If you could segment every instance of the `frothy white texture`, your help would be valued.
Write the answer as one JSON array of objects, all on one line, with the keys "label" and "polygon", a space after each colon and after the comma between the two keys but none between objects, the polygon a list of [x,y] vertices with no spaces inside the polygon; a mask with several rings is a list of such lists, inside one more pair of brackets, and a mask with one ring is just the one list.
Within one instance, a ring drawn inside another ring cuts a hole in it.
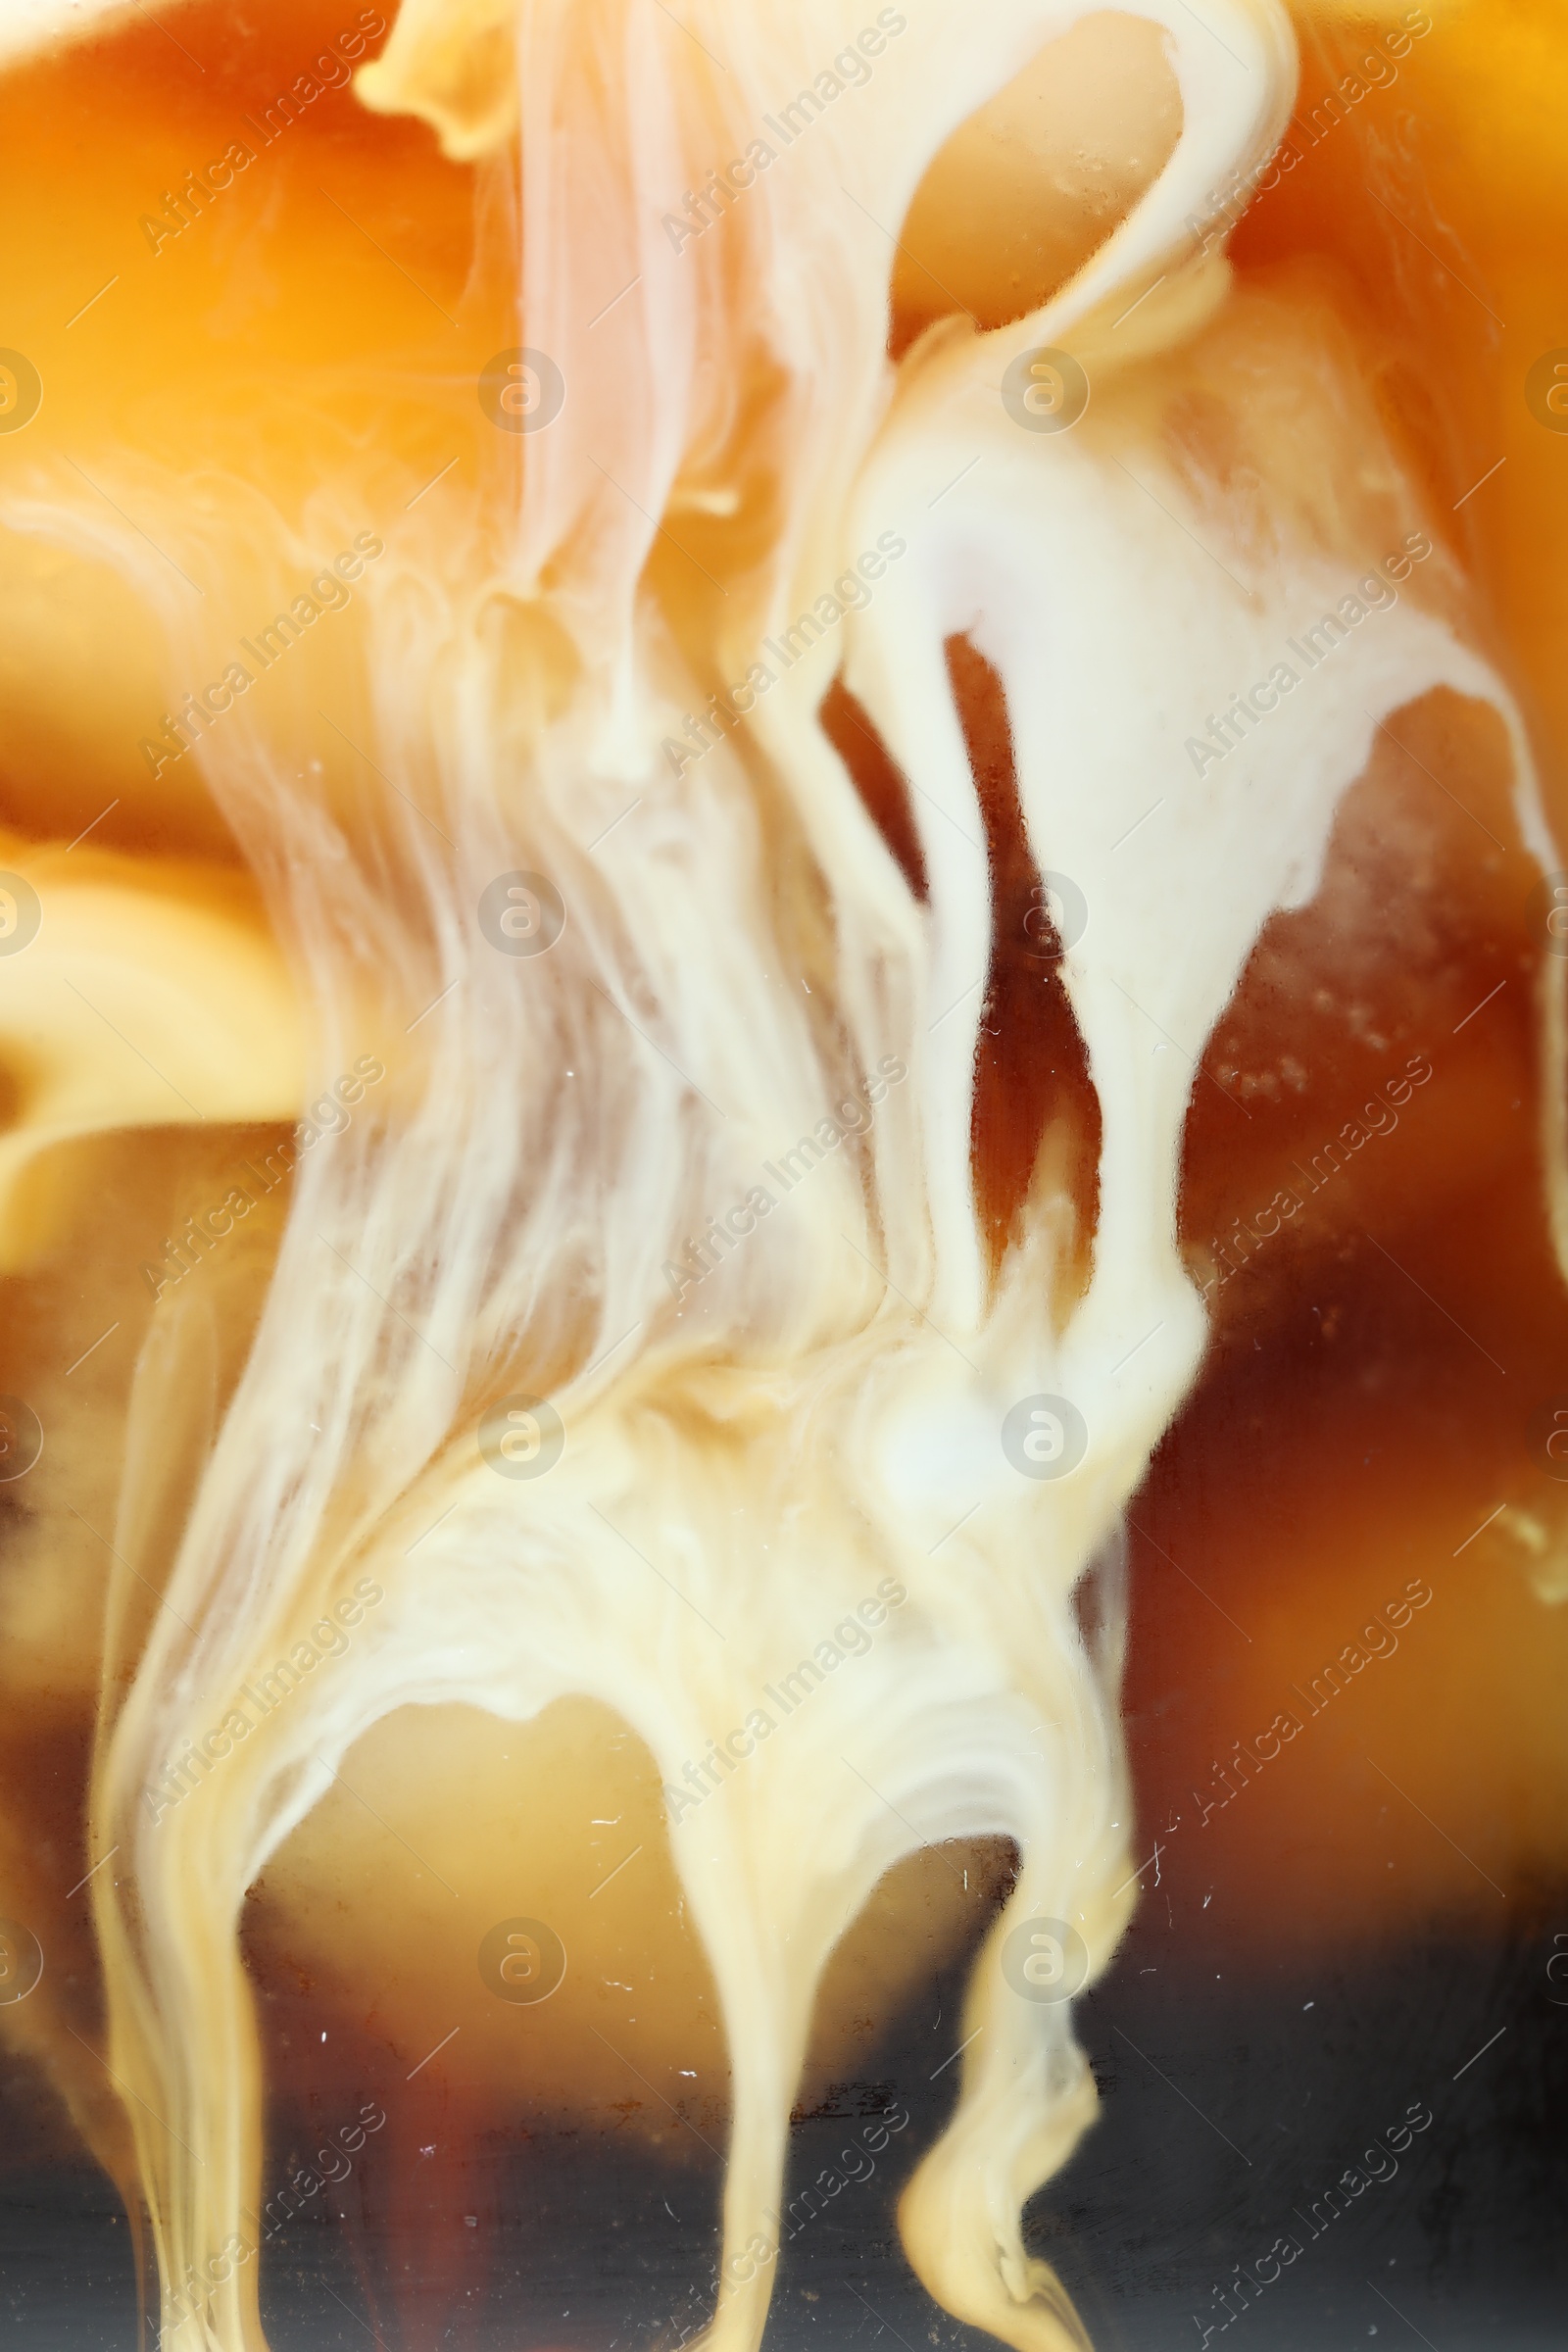
[{"label": "frothy white texture", "polygon": [[[891,369],[884,353],[892,237],[942,141],[1089,7],[915,5],[864,88],[847,93],[695,244],[672,242],[662,217],[860,31],[860,6],[687,8],[681,28],[649,0],[524,0],[514,18],[410,2],[367,94],[431,116],[456,153],[521,131],[521,343],[553,354],[569,389],[560,419],[524,443],[520,503],[455,539],[424,511],[369,585],[378,758],[398,787],[439,810],[452,853],[389,801],[377,842],[423,911],[394,920],[376,859],[341,834],[278,746],[213,740],[214,785],[292,858],[288,917],[318,1017],[320,1070],[338,1069],[368,979],[428,1017],[386,1127],[365,1122],[304,1167],[256,1348],[186,1517],[176,1571],[97,1777],[96,1834],[129,1868],[94,1887],[111,1973],[114,2066],[140,2091],[137,2139],[167,2280],[207,2256],[256,2199],[259,2059],[236,1930],[246,1886],[322,1795],[352,1742],[396,1707],[460,1699],[521,1722],[567,1693],[617,1709],[671,1782],[886,1578],[908,1592],[868,1653],[823,1687],[712,1799],[671,1821],[671,1853],[720,1993],[734,2075],[716,2348],[756,2346],[776,2266],[733,2267],[754,2235],[776,2244],[789,2113],[824,1965],[879,1878],[922,1842],[986,1832],[1016,1839],[1021,1874],[973,1973],[958,2108],[902,2209],[909,2257],[946,2307],[1026,2352],[1081,2340],[1069,2304],[1020,2236],[1023,2203],[1069,2152],[1095,2104],[1067,2006],[1018,1997],[997,1956],[1020,1921],[1067,1920],[1103,1968],[1135,1900],[1117,1704],[1119,1515],[1199,1367],[1205,1323],[1176,1247],[1178,1147],[1198,1062],[1269,913],[1311,896],[1339,799],[1364,766],[1378,719],[1438,683],[1501,701],[1485,667],[1407,598],[1367,624],[1227,759],[1196,776],[1184,743],[1388,549],[1336,543],[1265,477],[1251,532],[1173,448],[1165,419],[1191,352],[1232,299],[1224,261],[1195,257],[1183,222],[1277,137],[1295,86],[1289,24],[1273,0],[1154,3],[1185,108],[1182,139],[1150,193],[1078,277],[1033,317],[987,335],[949,321]],[[1062,967],[1103,1121],[1090,1281],[1070,1291],[1072,1205],[1041,1188],[995,1284],[976,1212],[972,1161],[976,1048],[995,919],[982,818],[943,648],[965,634],[1004,681],[1029,850],[1083,890],[1090,921]],[[179,1807],[149,1819],[147,1782],[347,1578],[369,1567],[387,1597],[341,1669],[318,1677]],[[870,602],[772,684],[748,726],[673,775],[662,742],[884,532],[906,544]],[[881,1066],[906,1077],[700,1285],[672,1299],[664,1262]],[[817,722],[838,664],[906,776],[931,894],[916,902]],[[766,488],[779,523],[695,629],[651,584],[663,516],[741,512]],[[482,1406],[517,1390],[548,1392],[566,1433],[562,1460],[537,1481],[498,1478],[474,1442]],[[497,873],[549,874],[569,916],[548,956],[498,958],[472,911]],[[1074,352],[1094,394],[1071,432],[1022,431],[1000,397],[1004,368],[1035,345]],[[1001,1442],[1005,1414],[1039,1394],[1071,1399],[1089,1431],[1083,1462],[1059,1480],[1023,1477]],[[221,2289],[182,2337],[235,2352],[262,2342],[252,2264]],[[559,707],[522,692],[499,611],[581,664]],[[116,1542],[132,1564],[160,1515],[145,1464],[129,1478]],[[498,25],[515,36],[516,97],[459,69]],[[146,1427],[180,1377],[175,1309],[141,1382]],[[1074,1594],[1099,1562],[1102,1632],[1086,1638]],[[740,430],[742,391],[765,364],[776,393]]]}]

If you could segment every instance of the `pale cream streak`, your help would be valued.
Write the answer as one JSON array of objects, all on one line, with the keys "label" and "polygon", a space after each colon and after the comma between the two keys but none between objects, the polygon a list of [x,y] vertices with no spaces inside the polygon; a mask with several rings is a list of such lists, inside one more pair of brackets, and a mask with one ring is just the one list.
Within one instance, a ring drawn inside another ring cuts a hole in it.
[{"label": "pale cream streak", "polygon": [[[1154,381],[1226,296],[1224,265],[1180,266],[1180,220],[1276,135],[1294,81],[1286,20],[1266,0],[1161,7],[1187,118],[1155,190],[1077,280],[1032,320],[988,338],[938,328],[893,378],[882,356],[891,229],[947,132],[1086,7],[913,8],[869,86],[813,126],[723,229],[676,256],[659,213],[859,29],[867,8],[692,10],[720,69],[648,4],[529,5],[516,20],[525,227],[521,339],[555,352],[574,392],[558,425],[525,444],[525,499],[504,545],[417,512],[368,591],[380,760],[406,789],[438,774],[457,850],[442,865],[416,816],[386,810],[387,852],[433,905],[384,943],[375,979],[431,1011],[387,1135],[358,1128],[304,1171],[256,1351],[209,1466],[143,1447],[125,1485],[116,1548],[156,1576],[160,1494],[196,1485],[166,1612],[100,1760],[94,1827],[129,1874],[93,1882],[111,1994],[112,2066],[145,2103],[132,2117],[166,2279],[207,2260],[258,2195],[258,2045],[235,1936],[244,1887],[317,1801],[355,1738],[397,1705],[460,1697],[518,1720],[573,1690],[617,1707],[672,1780],[772,1670],[891,1570],[911,1595],[883,1644],[670,1842],[721,1996],[735,2072],[725,2259],[777,2210],[789,2107],[823,1964],[877,1879],[918,1840],[991,1830],[1017,1838],[1023,1875],[974,1978],[959,2112],[906,2201],[906,2242],[933,2293],[1023,2352],[1061,2352],[1077,2322],[1018,2232],[1021,2204],[1069,2151],[1095,2104],[1067,2009],[1019,2001],[997,1972],[997,1940],[1033,1912],[1075,1920],[1101,1968],[1125,1921],[1129,1810],[1115,1712],[1116,1636],[1092,1655],[1071,1603],[1198,1362],[1202,1316],[1174,1252],[1174,1168],[1192,1065],[1268,911],[1310,893],[1336,800],[1364,761],[1374,716],[1438,679],[1497,699],[1494,681],[1441,627],[1404,606],[1337,659],[1332,695],[1272,720],[1265,767],[1248,752],[1195,785],[1180,753],[1187,711],[1221,694],[1344,577],[1282,511],[1268,564],[1235,547],[1116,384]],[[986,967],[988,879],[929,811],[980,832],[941,642],[969,629],[1006,680],[1032,846],[1085,888],[1093,920],[1067,971],[1105,1122],[1093,1283],[1057,1342],[1050,1309],[1070,1212],[1042,1198],[996,1298],[985,1288],[968,1176],[976,1007],[937,1016]],[[699,691],[682,615],[661,612],[643,579],[659,516],[715,492],[784,488],[780,538],[702,626],[722,676],[891,523],[910,554],[845,638],[853,680],[919,792],[933,903],[914,906],[814,722],[831,654],[793,669],[759,709],[756,758],[815,855],[831,944],[810,968],[820,1028],[769,889],[759,782],[732,746],[672,783],[657,745]],[[290,907],[331,1070],[388,908],[278,746],[217,738],[204,751],[217,789],[298,848]],[[912,1071],[857,1163],[843,1152],[678,1313],[659,1269],[703,1212],[887,1052]],[[367,1563],[388,1595],[345,1673],[322,1678],[161,1823],[138,1801],[146,1775]],[[481,625],[486,586],[532,591],[551,562],[550,621],[578,647],[585,683],[548,723]],[[549,1382],[569,1433],[564,1461],[537,1485],[507,1486],[476,1461],[472,1421],[487,1389]],[[520,863],[552,873],[572,912],[551,956],[500,969],[467,913],[492,874]],[[1005,359],[1032,342],[1078,344],[1097,403],[1073,436],[1022,436],[996,399]],[[1036,1388],[1072,1395],[1091,1425],[1089,1459],[1057,1486],[1021,1482],[1000,1452],[1003,1412]],[[235,2352],[262,2342],[249,2265],[185,2335]],[[760,353],[784,370],[781,410],[734,454],[730,406]],[[755,2346],[776,2265],[722,2301],[710,2342]],[[414,103],[423,10],[408,10],[379,88]],[[179,1365],[175,1299],[143,1377],[137,1425]],[[1121,469],[1125,463],[1240,578],[1234,587]],[[1168,805],[1120,852],[1158,776]],[[1119,331],[1108,323],[1163,270],[1169,279]],[[585,322],[642,266],[642,283],[592,331]],[[630,788],[646,803],[587,855]],[[742,1445],[692,1435],[699,1408]]]},{"label": "pale cream streak", "polygon": [[[965,627],[1006,682],[1024,811],[1038,866],[1071,873],[1089,899],[1090,925],[1063,967],[1101,1102],[1103,1130],[1094,1281],[1057,1347],[1016,1287],[999,1302],[982,1357],[990,1379],[965,1400],[961,1374],[939,1362],[955,1396],[932,1414],[918,1459],[932,1526],[1006,1476],[987,1446],[998,1397],[1050,1390],[1074,1398],[1093,1432],[1085,1470],[1049,1493],[1035,1543],[1069,1569],[1102,1541],[1198,1366],[1204,1321],[1178,1255],[1175,1227],[1177,1155],[1195,1064],[1268,913],[1312,896],[1339,797],[1368,760],[1376,718],[1442,682],[1495,702],[1509,721],[1522,781],[1521,817],[1540,842],[1523,735],[1494,676],[1440,624],[1404,603],[1382,635],[1358,641],[1342,677],[1305,680],[1279,708],[1267,739],[1200,785],[1183,773],[1183,713],[1223,707],[1231,680],[1277,646],[1298,612],[1327,609],[1353,584],[1352,566],[1287,538],[1266,567],[1220,541],[1246,584],[1228,585],[1196,538],[1214,546],[1218,514],[1204,513],[1135,416],[1090,418],[1076,434],[1019,444],[997,400],[998,354],[966,341],[928,372],[862,478],[867,508],[910,530],[961,447],[984,453],[891,593],[855,623],[849,672],[911,776],[930,869],[971,886],[931,808],[968,803],[968,766],[938,691],[943,637]],[[1028,2188],[1016,2081],[1032,2019],[983,1966],[964,2028],[987,2028],[965,2059],[964,2100],[948,2137],[918,2175],[906,2216],[911,2254],[942,2300],[1000,2331],[983,2225]],[[1127,847],[1115,846],[1161,794],[1163,804]],[[1029,326],[997,341],[1022,347],[1039,333]],[[996,1930],[999,1940],[1022,1914],[1015,1900]]]},{"label": "pale cream streak", "polygon": [[0,15],[0,63],[10,63],[29,56],[52,41],[80,35],[123,6],[123,0],[8,0]]},{"label": "pale cream streak", "polygon": [[15,1271],[51,1234],[45,1203],[28,1200],[22,1185],[29,1168],[52,1146],[108,1129],[290,1118],[300,1105],[304,1057],[299,1008],[288,974],[245,879],[196,877],[188,869],[101,853],[0,843],[0,857],[37,890],[39,929],[25,949],[0,958],[0,1057],[25,1074],[22,1114],[0,1139],[0,1269]]}]

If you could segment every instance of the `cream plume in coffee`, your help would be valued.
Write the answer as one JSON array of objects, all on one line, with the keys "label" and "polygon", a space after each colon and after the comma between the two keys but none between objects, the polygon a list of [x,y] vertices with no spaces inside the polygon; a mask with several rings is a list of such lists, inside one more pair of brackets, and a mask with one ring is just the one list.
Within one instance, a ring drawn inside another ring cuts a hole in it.
[{"label": "cream plume in coffee", "polygon": [[[254,954],[272,1011],[228,1118],[303,1113],[370,1054],[386,1080],[296,1145],[292,1199],[254,1340],[214,1430],[191,1401],[211,1337],[191,1285],[161,1292],[134,1390],[91,1809],[111,2033],[176,2340],[241,2352],[263,2344],[254,2260],[188,2296],[261,2201],[261,2060],[238,1929],[247,1887],[326,1794],[351,1746],[397,1709],[461,1702],[520,1725],[564,1698],[598,1700],[645,1742],[667,1792],[669,1850],[721,2003],[733,2095],[713,2352],[758,2344],[775,2273],[788,2122],[824,1969],[880,1880],[925,1842],[1006,1836],[1021,1865],[968,1985],[959,2103],[900,2209],[908,2258],[945,2308],[1024,2352],[1085,2340],[1065,2290],[1023,2244],[1021,2208],[1072,2150],[1096,2103],[1067,2000],[1032,1998],[1004,1957],[1033,1921],[1057,1923],[1102,1971],[1136,1901],[1132,1808],[1118,1718],[1122,1510],[1199,1369],[1206,1317],[1176,1242],[1178,1156],[1197,1062],[1270,914],[1307,902],[1380,720],[1439,686],[1494,705],[1509,730],[1526,840],[1553,864],[1514,707],[1462,627],[1463,602],[1319,296],[1237,290],[1212,223],[1217,190],[1255,183],[1290,114],[1295,40],[1275,0],[1157,0],[1089,24],[1087,5],[657,7],[652,0],[410,1],[358,92],[374,110],[422,116],[476,180],[516,285],[517,432],[464,416],[482,484],[404,509],[347,611],[310,626],[356,649],[363,759],[330,769],[297,755],[307,688],[281,660],[266,716],[244,696],[189,743],[256,875],[283,962],[246,899],[228,939],[167,947],[187,974]],[[1046,968],[1075,1022],[1099,1126],[1051,1099],[1000,1249],[975,1199],[975,1070],[999,915],[973,751],[979,728],[1009,745],[1017,828],[1041,881]],[[374,429],[345,427],[320,479],[296,501],[106,451],[107,486],[194,575],[243,581],[259,626],[386,512]],[[1016,126],[1071,64],[1127,122],[1125,216],[1016,316],[986,273],[999,210],[1043,200]],[[220,677],[234,640],[200,621],[167,565],[62,470],[4,495],[9,527],[117,566],[168,634],[172,684]],[[944,249],[953,277],[887,356],[900,229],[934,178],[966,195]],[[906,843],[879,824],[823,717],[846,697],[901,780]],[[1330,660],[1292,655],[1331,615]],[[816,1659],[789,1708],[765,1695]],[[149,1115],[101,1098],[105,1128]]]}]

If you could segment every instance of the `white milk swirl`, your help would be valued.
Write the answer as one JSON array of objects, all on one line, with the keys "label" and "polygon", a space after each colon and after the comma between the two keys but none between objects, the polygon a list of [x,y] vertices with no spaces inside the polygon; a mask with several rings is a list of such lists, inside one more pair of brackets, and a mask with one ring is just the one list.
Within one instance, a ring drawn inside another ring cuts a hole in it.
[{"label": "white milk swirl", "polygon": [[[1286,300],[1233,290],[1227,262],[1186,227],[1271,151],[1295,91],[1295,43],[1275,0],[1152,0],[1184,115],[1174,153],[1119,228],[1043,309],[987,332],[954,310],[891,366],[886,318],[896,230],[944,142],[1091,11],[1086,4],[741,0],[521,0],[516,9],[410,0],[361,94],[517,180],[517,345],[550,356],[566,395],[549,427],[497,445],[486,489],[414,514],[364,584],[374,782],[351,811],[258,723],[224,722],[201,758],[264,883],[308,1005],[317,1086],[355,1063],[368,1004],[389,1008],[405,1059],[329,1150],[305,1155],[257,1341],[211,1452],[178,1437],[192,1354],[180,1293],[162,1300],[139,1379],[115,1544],[127,1574],[178,1557],[156,1619],[122,1576],[111,1623],[135,1678],[104,1731],[94,1782],[94,1850],[123,1857],[94,1885],[113,2032],[166,2283],[209,2262],[260,2199],[259,2046],[236,1934],[246,1886],[320,1798],[352,1742],[394,1708],[459,1700],[519,1722],[571,1693],[615,1709],[673,1785],[868,1595],[902,1593],[856,1661],[706,1802],[671,1807],[670,1851],[722,2002],[734,2099],[713,2347],[758,2344],[773,2277],[789,2114],[823,1967],[877,1882],[921,1842],[990,1833],[1017,1841],[1020,1877],[972,1973],[958,2108],[901,2208],[908,2258],[947,2309],[1026,2352],[1084,2340],[1054,2275],[1024,2251],[1019,2213],[1091,2121],[1095,2092],[1065,2004],[1019,1998],[998,1957],[1022,1923],[1066,1921],[1102,1970],[1132,1909],[1132,1821],[1117,1713],[1119,1516],[1200,1364],[1205,1317],[1176,1249],[1177,1155],[1196,1064],[1269,913],[1312,896],[1336,810],[1386,714],[1440,684],[1497,703],[1513,734],[1529,839],[1544,847],[1520,729],[1494,676],[1435,612],[1436,563],[1226,757],[1196,773],[1185,743],[1423,521],[1359,397]],[[943,649],[965,636],[1004,686],[1027,846],[1088,907],[1061,967],[1102,1119],[1097,1208],[1071,1199],[1043,1162],[996,1280],[975,1210],[975,1058],[995,913],[980,808]],[[379,1592],[341,1658],[257,1725],[187,1800],[150,1800],[169,1761],[367,1582]],[[840,670],[905,774],[931,888],[914,896],[817,719]],[[214,522],[143,468],[136,493],[174,550],[292,578],[294,528],[254,493]],[[790,1148],[896,1069],[901,1078],[689,1288],[664,1271]],[[475,911],[499,875],[544,876],[566,917],[547,954],[498,955]],[[1072,430],[1032,431],[1003,395],[1008,368],[1036,349],[1071,355],[1092,392]],[[475,1433],[519,1395],[549,1400],[563,1443],[547,1476],[496,1476]],[[166,585],[63,481],[7,519],[109,552],[152,598]],[[199,2310],[176,2341],[256,2352],[256,2263],[243,2263]],[[788,664],[778,641],[863,555],[898,541],[900,556]],[[786,144],[765,126],[871,24],[884,45]],[[311,545],[348,545],[367,520],[371,458],[313,501]],[[665,748],[757,663],[769,682],[697,759]],[[665,223],[760,140],[773,150],[691,236]],[[699,524],[707,583],[661,567],[662,520]],[[1054,1469],[1047,1398],[1082,1421],[1082,1460]],[[1099,1630],[1085,1634],[1080,1587],[1100,1562]]]}]

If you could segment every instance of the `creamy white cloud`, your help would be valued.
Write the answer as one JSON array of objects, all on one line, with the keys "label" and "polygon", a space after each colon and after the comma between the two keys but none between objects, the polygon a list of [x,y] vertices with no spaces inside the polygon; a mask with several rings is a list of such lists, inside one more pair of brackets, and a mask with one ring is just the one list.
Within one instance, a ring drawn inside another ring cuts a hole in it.
[{"label": "creamy white cloud", "polygon": [[[444,828],[389,799],[362,840],[247,707],[202,746],[212,780],[280,855],[323,1071],[374,993],[413,1041],[379,1109],[303,1166],[257,1344],[185,1522],[175,1575],[94,1782],[94,1839],[124,1859],[94,1883],[118,2072],[164,2130],[138,2120],[138,2157],[167,2279],[198,2275],[257,2193],[261,2092],[236,1928],[246,1887],[320,1799],[350,1744],[397,1707],[457,1699],[518,1722],[574,1693],[615,1709],[672,1781],[746,1717],[757,1689],[891,1576],[908,1594],[877,1642],[668,1838],[731,2047],[733,2111],[713,2347],[753,2352],[767,2310],[774,2241],[791,2101],[827,1959],[883,1873],[925,1840],[993,1833],[1017,1841],[1020,1877],[972,1976],[958,2108],[900,2208],[909,2259],[947,2309],[1025,2352],[1082,2340],[1063,2289],[1022,2241],[1023,2204],[1070,2152],[1096,2102],[1067,2003],[1018,1999],[996,1964],[1004,1937],[1036,1915],[1067,1923],[1102,1970],[1134,1902],[1114,1583],[1121,1510],[1198,1369],[1205,1316],[1176,1246],[1176,1169],[1194,1066],[1270,912],[1312,896],[1337,809],[1386,713],[1441,685],[1494,703],[1514,744],[1527,839],[1546,851],[1517,718],[1488,665],[1411,593],[1338,646],[1320,683],[1195,776],[1184,735],[1422,516],[1357,388],[1326,371],[1316,319],[1232,278],[1184,229],[1213,188],[1267,157],[1291,110],[1295,45],[1275,0],[1145,0],[1181,92],[1183,131],[1149,192],[1067,284],[1008,327],[939,318],[895,369],[886,358],[891,235],[949,136],[1090,11],[1086,0],[921,8],[853,102],[828,108],[712,230],[677,255],[660,223],[663,197],[857,33],[860,3],[621,11],[409,2],[363,94],[430,120],[457,156],[520,135],[520,334],[561,368],[568,397],[550,429],[509,442],[498,494],[416,510],[364,588],[372,697],[391,784],[441,778]],[[1098,1213],[1079,1288],[1079,1203],[1042,1167],[995,1276],[972,1182],[976,1047],[995,915],[979,805],[945,649],[962,635],[1005,693],[1025,839],[1038,871],[1072,875],[1093,916],[1059,963],[1100,1106]],[[714,1201],[745,1199],[759,1160],[892,1057],[909,1072],[853,1156],[837,1152],[701,1291],[673,1300],[662,1269]],[[349,1656],[294,1694],[156,1827],[137,1804],[144,1783],[368,1568],[386,1595]],[[666,731],[889,531],[908,552],[702,761],[671,775]],[[818,721],[839,668],[906,779],[930,893],[917,901]],[[509,1483],[478,1457],[476,1423],[524,1370],[566,1433],[549,1475]],[[545,874],[570,914],[550,956],[499,965],[472,911],[498,873]],[[1094,391],[1072,432],[1021,432],[1000,397],[1007,366],[1035,347],[1070,350]],[[1038,1394],[1070,1399],[1089,1439],[1070,1476],[1020,1478],[1000,1441],[1008,1410]],[[724,594],[660,585],[660,537],[701,516]],[[1178,403],[1198,394],[1226,430],[1243,500],[1175,432]],[[260,2342],[250,2264],[206,2308],[222,2352]],[[177,482],[137,485],[175,552],[187,544]],[[157,1458],[132,1457],[121,1523],[148,1524]],[[28,527],[78,528],[80,491],[63,480]],[[1082,1632],[1073,1596],[1090,1575],[1106,1588],[1101,1636]],[[166,1367],[151,1350],[136,1409],[146,1429]],[[639,1567],[636,1550],[679,1557],[681,1588]],[[741,388],[769,390],[741,430]]]}]

